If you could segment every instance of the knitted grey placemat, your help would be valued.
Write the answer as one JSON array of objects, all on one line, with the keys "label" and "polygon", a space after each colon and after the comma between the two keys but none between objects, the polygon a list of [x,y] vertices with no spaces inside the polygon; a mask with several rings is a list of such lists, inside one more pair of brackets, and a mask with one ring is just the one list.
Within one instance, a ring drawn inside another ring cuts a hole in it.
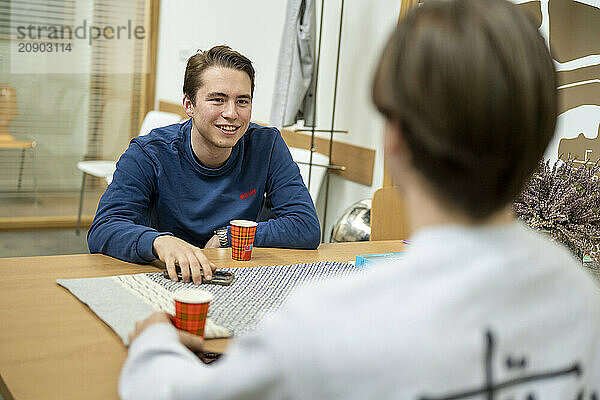
[{"label": "knitted grey placemat", "polygon": [[82,302],[88,306],[95,314],[114,330],[127,346],[128,344],[128,335],[134,328],[136,321],[148,317],[154,310],[150,304],[142,301],[136,296],[127,290],[117,281],[112,277],[105,277],[101,278],[67,279],[56,279],[57,283],[67,289]]},{"label": "knitted grey placemat", "polygon": [[170,313],[174,313],[173,292],[183,288],[199,289],[211,292],[214,296],[209,309],[208,317],[214,324],[211,335],[207,325],[207,337],[218,337],[227,336],[218,329],[224,328],[239,336],[257,328],[264,316],[279,309],[291,293],[299,286],[329,279],[360,274],[365,271],[347,263],[335,262],[320,262],[281,266],[275,266],[240,268],[227,268],[222,270],[234,273],[236,278],[231,286],[205,285],[196,286],[191,283],[173,282],[162,277],[162,273],[151,273],[131,275],[123,275],[105,278],[69,279],[56,280],[88,306],[102,319],[127,343],[127,333],[133,329],[135,321],[146,317],[154,310],[162,310]]}]

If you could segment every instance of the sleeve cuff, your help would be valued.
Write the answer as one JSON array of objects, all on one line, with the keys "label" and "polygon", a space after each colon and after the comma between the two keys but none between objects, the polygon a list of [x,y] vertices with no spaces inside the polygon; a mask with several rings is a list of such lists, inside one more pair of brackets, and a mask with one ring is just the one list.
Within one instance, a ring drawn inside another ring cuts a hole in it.
[{"label": "sleeve cuff", "polygon": [[134,353],[137,348],[145,348],[150,347],[154,343],[161,343],[178,342],[178,337],[176,329],[173,325],[166,323],[156,323],[146,328],[130,345],[129,351]]},{"label": "sleeve cuff", "polygon": [[159,353],[163,354],[166,352],[176,354],[194,365],[202,365],[199,359],[180,342],[177,330],[171,323],[157,323],[148,327],[129,345],[128,352],[128,359],[148,360],[148,358]]},{"label": "sleeve cuff", "polygon": [[158,232],[153,230],[149,230],[144,232],[139,236],[136,248],[139,257],[148,262],[151,262],[157,259],[157,258],[153,251],[153,243],[155,239],[159,236],[166,235],[173,235],[169,232]]}]

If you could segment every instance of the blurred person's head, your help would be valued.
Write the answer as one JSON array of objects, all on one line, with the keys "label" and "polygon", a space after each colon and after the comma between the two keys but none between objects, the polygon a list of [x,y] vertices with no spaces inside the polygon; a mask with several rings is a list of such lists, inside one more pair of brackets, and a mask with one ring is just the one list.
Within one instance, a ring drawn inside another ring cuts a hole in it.
[{"label": "blurred person's head", "polygon": [[505,208],[518,194],[535,168],[554,132],[557,112],[556,78],[552,58],[532,19],[514,4],[504,0],[471,0],[439,1],[431,0],[413,9],[403,18],[384,49],[373,83],[373,99],[377,108],[386,118],[386,155],[390,160],[390,173],[401,184],[407,167],[422,177],[429,191],[445,206],[475,220],[482,220]]}]

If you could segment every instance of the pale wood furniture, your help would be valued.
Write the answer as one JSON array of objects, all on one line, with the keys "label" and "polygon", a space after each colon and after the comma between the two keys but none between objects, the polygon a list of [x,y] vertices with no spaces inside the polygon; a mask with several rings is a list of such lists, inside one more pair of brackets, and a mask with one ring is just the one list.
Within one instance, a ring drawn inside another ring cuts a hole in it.
[{"label": "pale wood furniture", "polygon": [[[394,184],[392,176],[389,170],[389,160],[384,154],[384,170],[383,187],[375,192],[372,199],[371,226],[371,235],[370,240],[406,239],[410,233],[408,227],[404,205],[402,197]],[[398,22],[400,22],[406,13],[412,8],[418,6],[421,0],[402,0],[399,15]]]},{"label": "pale wood furniture", "polygon": [[[158,271],[156,266],[131,264],[101,255],[74,255],[64,256],[9,258],[0,259],[0,296],[1,300],[0,317],[2,324],[0,331],[0,394],[6,399],[116,399],[119,372],[126,357],[127,351],[120,338],[91,311],[65,289],[55,283],[56,278],[84,278]],[[220,267],[236,267],[270,265],[287,265],[305,262],[353,260],[357,254],[381,253],[399,251],[404,245],[399,241],[322,244],[317,250],[306,250],[254,248],[252,261],[246,262],[231,261],[230,249],[208,249],[205,254]],[[207,350],[222,351],[227,344],[227,340],[210,340]]]},{"label": "pale wood furniture", "polygon": [[26,150],[31,150],[32,152],[33,173],[34,183],[34,191],[37,201],[37,179],[35,167],[35,155],[36,141],[20,141],[16,140],[9,135],[0,135],[0,150],[21,150],[20,164],[17,185],[17,190],[21,190],[22,179],[24,166],[25,154]]},{"label": "pale wood furniture", "polygon": [[15,88],[8,85],[0,83],[0,143],[11,141],[15,141],[9,132],[9,126],[11,122],[18,114],[18,106]]},{"label": "pale wood furniture", "polygon": [[[343,142],[339,142],[334,140],[332,144],[331,157],[331,164],[335,166],[341,166],[341,169],[330,169],[330,173],[338,175],[346,179],[369,186],[373,184],[373,176],[375,156],[375,150]],[[281,131],[283,139],[289,147],[295,147],[303,149],[311,149],[311,136],[294,130],[282,129]],[[329,138],[314,137],[314,151],[325,155],[329,155]]]},{"label": "pale wood furniture", "polygon": [[[158,43],[160,12],[160,0],[151,0],[146,2],[147,14],[146,23],[148,26],[149,37],[145,44],[144,55],[143,61],[144,65],[143,71],[147,72],[143,75],[140,91],[140,98],[142,99],[139,103],[139,109],[137,125],[138,129],[133,129],[129,132],[132,139],[143,123],[143,119],[147,113],[154,109],[156,93]],[[136,105],[132,98],[132,108]]]},{"label": "pale wood furniture", "polygon": [[397,186],[388,186],[379,189],[375,192],[372,199],[371,218],[371,232],[370,241],[406,239],[409,235],[407,217],[404,202]]},{"label": "pale wood furniture", "polygon": [[32,154],[32,160],[34,184],[34,196],[35,202],[37,205],[37,180],[35,166],[35,153],[36,141],[23,141],[17,140],[9,133],[9,126],[13,119],[18,116],[18,106],[16,89],[6,84],[0,84],[0,150],[21,150],[20,165],[17,186],[17,190],[21,191],[22,178],[25,154],[26,150],[31,150]]}]

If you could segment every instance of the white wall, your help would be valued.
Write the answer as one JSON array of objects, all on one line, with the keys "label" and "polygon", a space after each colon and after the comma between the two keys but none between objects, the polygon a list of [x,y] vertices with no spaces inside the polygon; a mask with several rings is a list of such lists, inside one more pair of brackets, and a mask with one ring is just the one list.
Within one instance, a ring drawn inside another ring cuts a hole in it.
[{"label": "white wall", "polygon": [[158,51],[156,99],[181,103],[183,96],[182,89],[183,79],[187,58],[199,49],[205,50],[216,45],[226,44],[239,51],[253,61],[256,72],[253,108],[253,121],[267,121],[269,116],[278,53],[285,12],[285,1],[275,0],[255,0],[251,1],[231,0],[216,2],[204,0],[170,0],[161,2]]},{"label": "white wall", "polygon": [[[187,0],[161,1],[157,78],[157,99],[180,103],[182,99],[182,85],[186,58],[198,49],[206,49],[218,44],[226,44],[246,55],[253,61],[257,72],[253,116],[254,121],[268,121],[275,79],[276,66],[284,19],[286,2],[282,0],[232,0],[217,2]],[[383,122],[370,102],[370,85],[376,61],[388,35],[396,25],[400,7],[400,0],[380,0],[375,2],[367,1],[345,1],[335,124],[335,129],[347,129],[349,134],[336,134],[335,140],[354,144],[376,150],[373,186],[365,186],[331,174],[325,231],[327,241],[333,224],[348,206],[361,199],[370,198],[383,183]],[[317,107],[318,128],[331,128],[331,118],[340,9],[341,0],[327,0],[325,6]],[[323,187],[317,201],[317,210],[322,219],[325,200]],[[317,24],[320,16],[320,2],[317,1]]]}]

